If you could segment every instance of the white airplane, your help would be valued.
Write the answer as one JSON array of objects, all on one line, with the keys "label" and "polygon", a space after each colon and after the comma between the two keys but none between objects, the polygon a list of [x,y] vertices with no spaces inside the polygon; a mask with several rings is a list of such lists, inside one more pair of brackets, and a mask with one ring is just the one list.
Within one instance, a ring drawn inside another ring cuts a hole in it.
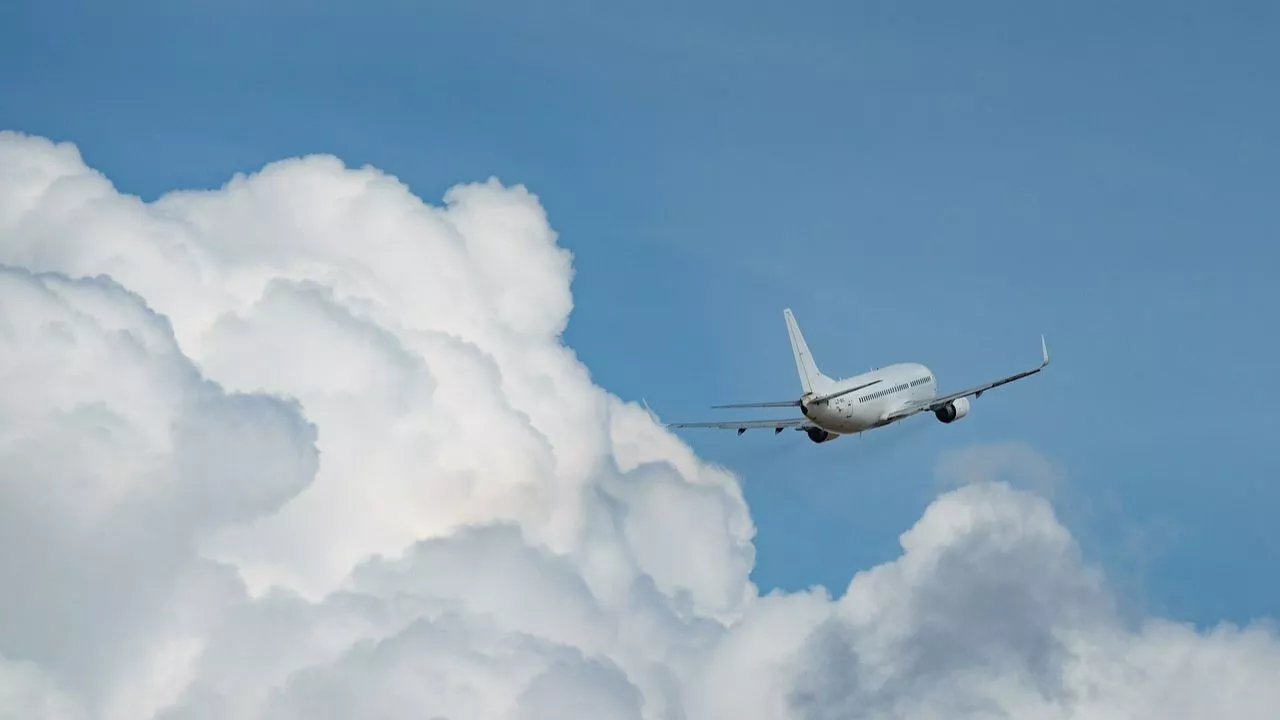
[{"label": "white airplane", "polygon": [[784,316],[803,391],[799,400],[718,405],[713,408],[799,407],[804,418],[710,422],[673,423],[666,427],[736,429],[741,436],[747,429],[773,428],[778,435],[787,426],[806,433],[815,444],[891,424],[921,412],[930,411],[941,422],[950,423],[966,416],[970,409],[969,397],[978,398],[988,390],[1040,372],[1049,364],[1049,356],[1043,335],[1041,336],[1042,362],[1038,367],[954,393],[938,396],[936,379],[929,368],[919,363],[898,363],[836,381],[820,372],[790,309],[785,309]]}]

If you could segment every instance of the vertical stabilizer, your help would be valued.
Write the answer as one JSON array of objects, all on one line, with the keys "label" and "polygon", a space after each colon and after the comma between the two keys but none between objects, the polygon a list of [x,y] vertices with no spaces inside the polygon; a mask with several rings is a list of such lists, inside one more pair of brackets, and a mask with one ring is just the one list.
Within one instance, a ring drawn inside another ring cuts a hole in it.
[{"label": "vertical stabilizer", "polygon": [[833,383],[832,379],[824,375],[819,371],[791,310],[788,308],[783,311],[790,341],[804,393],[809,394]]}]

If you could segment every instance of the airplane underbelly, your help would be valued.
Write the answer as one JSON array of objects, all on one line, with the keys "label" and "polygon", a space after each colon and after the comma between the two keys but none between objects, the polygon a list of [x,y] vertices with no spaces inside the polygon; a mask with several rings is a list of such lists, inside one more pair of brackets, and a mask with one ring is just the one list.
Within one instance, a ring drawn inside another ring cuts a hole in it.
[{"label": "airplane underbelly", "polygon": [[851,410],[847,409],[834,410],[823,413],[812,418],[814,422],[824,429],[839,434],[851,434],[860,432],[874,425],[875,418],[862,415],[857,412],[858,407]]}]

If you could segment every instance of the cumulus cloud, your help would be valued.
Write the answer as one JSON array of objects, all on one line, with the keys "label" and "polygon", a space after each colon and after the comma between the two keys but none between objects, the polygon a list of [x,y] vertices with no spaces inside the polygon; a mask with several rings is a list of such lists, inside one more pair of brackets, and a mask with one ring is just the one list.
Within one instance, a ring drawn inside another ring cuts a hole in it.
[{"label": "cumulus cloud", "polygon": [[120,193],[69,144],[0,132],[0,578],[0,717],[101,719],[292,718],[590,718],[594,720],[979,717],[1114,718],[1270,717],[1280,704],[1280,639],[1268,625],[1200,631],[1157,618],[1134,623],[1115,611],[1105,578],[1087,563],[1043,496],[1013,486],[1040,483],[1053,469],[1023,449],[1011,465],[996,447],[948,458],[941,473],[952,485],[902,537],[902,556],[861,573],[834,599],[824,590],[761,596],[751,582],[754,528],[735,476],[701,460],[641,409],[600,389],[560,337],[572,308],[572,264],[533,194],[495,181],[454,187],[439,206],[427,204],[387,174],[320,156],[284,160],[213,190],[172,192],[149,204]]}]

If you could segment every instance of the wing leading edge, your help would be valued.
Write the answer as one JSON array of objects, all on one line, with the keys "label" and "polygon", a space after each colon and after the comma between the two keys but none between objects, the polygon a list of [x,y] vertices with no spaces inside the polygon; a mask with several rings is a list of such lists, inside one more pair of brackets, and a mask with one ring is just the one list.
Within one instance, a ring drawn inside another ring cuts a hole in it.
[{"label": "wing leading edge", "polygon": [[1007,376],[997,380],[956,392],[926,400],[913,402],[885,416],[885,420],[899,420],[917,413],[927,411],[934,411],[945,406],[949,403],[964,397],[972,396],[976,399],[989,390],[1035,374],[1040,372],[1049,365],[1050,359],[1043,334],[1041,338],[1042,354],[1042,363],[1037,367]]}]

